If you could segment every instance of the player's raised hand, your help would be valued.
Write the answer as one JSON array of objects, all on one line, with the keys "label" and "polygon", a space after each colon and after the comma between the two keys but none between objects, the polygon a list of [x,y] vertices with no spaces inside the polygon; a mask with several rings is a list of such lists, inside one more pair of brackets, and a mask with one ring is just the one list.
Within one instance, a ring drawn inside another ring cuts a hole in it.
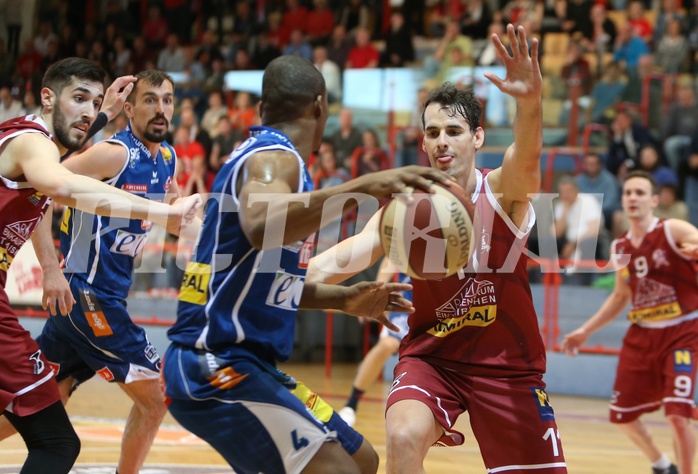
[{"label": "player's raised hand", "polygon": [[511,54],[496,34],[491,35],[491,40],[495,46],[499,57],[506,68],[506,78],[502,79],[490,72],[485,72],[484,75],[503,92],[517,99],[540,99],[542,92],[542,78],[538,59],[539,41],[535,37],[531,41],[531,50],[529,55],[529,46],[523,26],[515,27],[511,24],[507,24],[507,33],[511,49]]},{"label": "player's raised hand", "polygon": [[399,331],[398,327],[391,323],[384,313],[389,312],[403,312],[410,313],[414,311],[411,301],[404,298],[399,292],[411,290],[413,285],[401,283],[361,282],[346,288],[345,306],[341,310],[348,314],[372,318],[394,331]]},{"label": "player's raised hand", "polygon": [[134,88],[137,79],[133,75],[117,77],[106,91],[105,94],[100,111],[105,113],[110,121],[114,119],[121,111],[128,96]]}]

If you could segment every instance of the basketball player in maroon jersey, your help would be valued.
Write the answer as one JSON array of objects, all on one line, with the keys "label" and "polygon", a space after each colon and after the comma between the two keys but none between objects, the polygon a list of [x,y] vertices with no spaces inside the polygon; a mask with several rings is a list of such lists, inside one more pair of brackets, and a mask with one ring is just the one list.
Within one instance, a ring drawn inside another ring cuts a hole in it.
[{"label": "basketball player in maroon jersey", "polygon": [[[610,407],[610,421],[618,426],[651,461],[654,474],[691,474],[696,442],[691,422],[698,353],[698,288],[695,261],[698,256],[698,229],[688,222],[676,219],[659,219],[652,214],[658,203],[657,184],[649,173],[638,171],[629,173],[623,184],[622,205],[629,222],[629,230],[612,242],[612,252],[618,268],[613,291],[598,311],[579,328],[565,336],[562,347],[568,355],[575,355],[590,335],[617,317],[630,304],[628,316],[631,324],[622,343]],[[662,406],[672,431],[677,468],[654,442],[640,418],[645,413],[657,410]]]},{"label": "basketball player in maroon jersey", "polygon": [[[546,367],[546,357],[528,282],[526,241],[536,219],[530,200],[540,187],[540,155],[542,146],[541,75],[538,63],[538,41],[533,39],[530,55],[524,27],[506,26],[512,50],[510,55],[496,34],[491,38],[506,69],[506,80],[486,72],[487,79],[517,102],[517,116],[514,125],[514,144],[507,149],[501,167],[490,171],[475,169],[475,154],[484,142],[484,130],[479,126],[481,107],[471,88],[460,90],[447,83],[431,91],[423,112],[424,133],[423,148],[433,166],[452,176],[472,197],[475,210],[474,229],[474,253],[467,267],[443,280],[413,280],[413,312],[409,318],[409,331],[401,343],[393,384],[387,400],[387,473],[424,473],[423,461],[431,445],[454,446],[465,442],[462,434],[452,429],[459,415],[468,410],[472,427],[488,472],[559,474],[567,472],[560,437],[542,377]],[[362,232],[311,260],[308,280],[337,283],[361,269],[342,270],[359,262],[373,263],[383,254],[379,237],[379,213],[372,218]]]},{"label": "basketball player in maroon jersey", "polygon": [[[0,124],[0,309],[0,410],[23,437],[30,453],[20,473],[68,473],[79,452],[80,444],[61,402],[52,367],[47,363],[37,344],[20,325],[4,290],[8,268],[16,254],[39,224],[51,199],[67,206],[74,206],[89,212],[127,218],[147,219],[174,228],[183,220],[190,221],[200,201],[198,196],[171,206],[146,200],[93,179],[72,174],[58,162],[67,151],[80,149],[86,140],[104,98],[103,83],[106,73],[102,68],[90,61],[78,58],[68,58],[51,65],[43,78],[41,94],[42,114],[16,118]],[[110,89],[112,99],[122,105],[132,88],[130,78],[118,79]]]}]

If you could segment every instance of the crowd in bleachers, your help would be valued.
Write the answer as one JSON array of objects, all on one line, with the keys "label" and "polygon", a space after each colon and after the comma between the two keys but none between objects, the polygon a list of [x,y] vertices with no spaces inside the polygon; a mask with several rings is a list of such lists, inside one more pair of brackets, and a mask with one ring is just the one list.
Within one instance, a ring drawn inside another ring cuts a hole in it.
[{"label": "crowd in bleachers", "polygon": [[[386,140],[399,136],[403,163],[418,163],[419,116],[416,112],[400,135],[355,125],[350,108],[342,108],[342,71],[348,68],[419,67],[427,74],[420,101],[429,86],[443,80],[451,67],[494,66],[499,60],[487,37],[494,32],[501,35],[507,22],[523,25],[541,40],[541,65],[544,77],[544,119],[548,125],[565,125],[575,113],[575,124],[602,123],[608,127],[607,147],[585,158],[584,171],[572,183],[581,192],[603,193],[601,228],[611,236],[623,230],[618,189],[620,180],[631,169],[648,169],[663,187],[663,212],[687,219],[698,214],[671,203],[684,197],[698,199],[698,103],[695,96],[695,74],[698,70],[698,4],[681,4],[681,0],[434,0],[238,0],[234,2],[170,0],[73,0],[69,2],[38,0],[34,25],[21,24],[21,2],[0,1],[0,11],[6,30],[0,38],[0,120],[37,111],[41,77],[48,66],[57,59],[74,55],[88,57],[101,64],[114,77],[154,67],[178,75],[177,108],[169,135],[181,161],[178,178],[184,192],[207,191],[222,162],[258,120],[257,97],[247,92],[226,89],[225,72],[263,69],[276,56],[295,53],[314,62],[326,79],[333,113],[338,114],[338,129],[329,132],[323,148],[311,166],[318,185],[327,185],[393,165]],[[125,124],[120,119],[96,138],[104,137]],[[19,44],[22,28],[31,28],[31,38]]]}]

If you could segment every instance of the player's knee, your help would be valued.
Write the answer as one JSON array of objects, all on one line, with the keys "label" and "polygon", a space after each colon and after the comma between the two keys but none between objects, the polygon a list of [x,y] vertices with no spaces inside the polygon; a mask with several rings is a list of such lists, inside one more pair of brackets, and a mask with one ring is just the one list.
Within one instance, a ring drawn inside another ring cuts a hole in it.
[{"label": "player's knee", "polygon": [[38,436],[34,437],[25,438],[28,451],[28,456],[27,461],[29,466],[36,466],[45,468],[57,473],[69,472],[76,460],[80,452],[81,446],[81,442],[72,427],[68,427],[69,429],[58,431],[42,433]]},{"label": "player's knee", "polygon": [[680,415],[674,414],[670,414],[666,416],[667,420],[672,427],[676,430],[684,430],[690,426],[690,422],[689,418]]}]

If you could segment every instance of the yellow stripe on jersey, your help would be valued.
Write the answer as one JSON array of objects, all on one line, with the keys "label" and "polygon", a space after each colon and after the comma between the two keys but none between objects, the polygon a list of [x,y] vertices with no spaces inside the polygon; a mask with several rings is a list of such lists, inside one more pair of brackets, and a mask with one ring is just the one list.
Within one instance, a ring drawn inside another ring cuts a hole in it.
[{"label": "yellow stripe on jersey", "polygon": [[71,209],[69,208],[65,208],[65,210],[63,218],[60,227],[60,231],[66,234],[68,234],[69,221],[70,219],[71,213]]},{"label": "yellow stripe on jersey", "polygon": [[681,316],[682,312],[678,302],[672,302],[667,304],[657,306],[649,308],[630,311],[628,314],[628,318],[633,324],[641,321],[660,321]]},{"label": "yellow stripe on jersey", "polygon": [[442,338],[463,328],[468,326],[485,327],[490,325],[496,320],[497,310],[497,305],[492,305],[473,307],[463,316],[445,319],[437,322],[433,328],[427,331],[431,335]]},{"label": "yellow stripe on jersey", "polygon": [[195,262],[188,262],[183,278],[179,296],[179,300],[185,302],[197,305],[205,305],[208,299],[208,288],[211,272],[211,265]]}]

